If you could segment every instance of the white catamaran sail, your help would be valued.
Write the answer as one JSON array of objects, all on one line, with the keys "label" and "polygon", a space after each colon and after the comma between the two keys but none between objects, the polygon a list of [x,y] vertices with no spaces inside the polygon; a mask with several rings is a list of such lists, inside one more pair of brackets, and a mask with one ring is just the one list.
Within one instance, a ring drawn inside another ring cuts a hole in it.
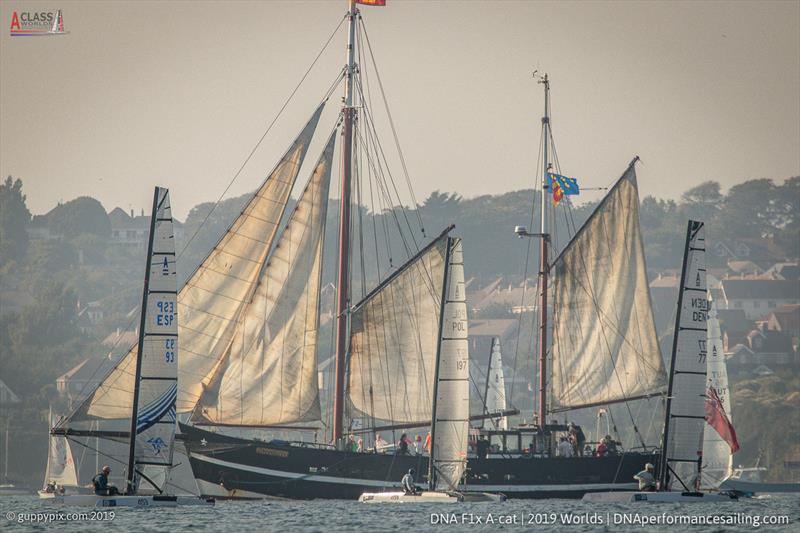
[{"label": "white catamaran sail", "polygon": [[463,258],[461,239],[452,238],[448,240],[447,275],[443,297],[440,334],[433,408],[431,468],[430,485],[433,491],[452,491],[458,489],[466,469],[469,426],[469,360],[468,327]]},{"label": "white catamaran sail", "polygon": [[690,221],[687,231],[686,249],[681,282],[674,338],[664,437],[665,442],[660,473],[663,487],[667,490],[695,490],[698,482],[703,441],[707,362],[707,316],[708,306],[706,281],[705,228],[702,222]]},{"label": "white catamaran sail", "polygon": [[[707,360],[707,387],[714,389],[730,422],[733,422],[732,418],[730,394],[727,371],[720,326],[715,302],[711,302],[707,323],[708,329]],[[701,476],[701,488],[718,488],[721,482],[732,474],[733,457],[730,446],[710,424],[706,423],[704,427],[703,448],[703,462]]]},{"label": "white catamaran sail", "polygon": [[[488,414],[502,412],[507,409],[505,382],[501,351],[500,338],[494,338],[492,344],[489,366],[487,377],[485,393],[485,409]],[[508,429],[508,421],[506,416],[496,418],[491,418],[487,420],[486,424],[489,429],[500,430],[504,430]]]},{"label": "white catamaran sail", "polygon": [[657,334],[651,307],[644,251],[638,215],[639,203],[635,168],[633,162],[553,264],[554,291],[552,360],[553,366],[551,412],[633,400],[663,393],[666,383],[666,374],[657,339]]},{"label": "white catamaran sail", "polygon": [[[48,484],[54,483],[61,487],[73,487],[78,485],[78,477],[71,448],[67,437],[49,435],[49,448],[48,459],[43,486],[46,488]],[[50,419],[50,427],[54,426],[56,421],[51,414]]]}]

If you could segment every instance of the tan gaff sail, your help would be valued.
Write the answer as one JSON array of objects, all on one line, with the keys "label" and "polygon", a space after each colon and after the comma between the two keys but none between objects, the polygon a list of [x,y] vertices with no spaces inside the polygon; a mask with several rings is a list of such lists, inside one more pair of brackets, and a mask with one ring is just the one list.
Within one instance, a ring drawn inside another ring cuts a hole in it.
[{"label": "tan gaff sail", "polygon": [[705,229],[703,222],[689,221],[685,255],[679,297],[679,305],[674,336],[670,387],[667,410],[666,442],[662,464],[671,471],[667,489],[674,490],[695,489],[694,483],[699,482],[699,463],[702,453],[704,427],[708,424],[704,420],[707,371],[707,313],[708,307],[706,277]]},{"label": "tan gaff sail", "polygon": [[[196,404],[225,352],[229,348],[237,321],[252,293],[285,210],[292,189],[323,109],[324,103],[316,111],[274,169],[218,243],[178,293],[179,335],[179,388],[177,400],[177,413],[190,411]],[[78,420],[83,412],[93,417],[109,419],[120,419],[131,417],[136,345],[134,346],[100,385],[72,418]]]},{"label": "tan gaff sail", "polygon": [[639,222],[639,202],[635,170],[632,163],[555,262],[554,269],[552,410],[556,411],[611,403],[644,397],[663,391],[667,381],[651,307],[644,252]]},{"label": "tan gaff sail", "polygon": [[434,468],[432,490],[457,490],[466,469],[469,426],[469,407],[470,399],[468,326],[462,246],[461,238],[447,239],[450,247],[445,299],[442,309],[442,325],[438,350],[439,356],[436,389],[436,401],[434,405],[432,431],[432,460]]},{"label": "tan gaff sail", "polygon": [[439,318],[444,276],[446,250],[448,239],[446,233],[434,241],[372,292],[352,310],[348,378],[348,396],[353,409],[352,418],[362,416],[398,424],[431,421],[431,413],[436,356],[439,339]]},{"label": "tan gaff sail", "polygon": [[323,245],[335,135],[334,131],[264,269],[251,300],[239,319],[230,348],[215,377],[200,400],[194,417],[213,423],[237,425],[269,425],[320,420],[320,412],[316,352],[318,331]]}]

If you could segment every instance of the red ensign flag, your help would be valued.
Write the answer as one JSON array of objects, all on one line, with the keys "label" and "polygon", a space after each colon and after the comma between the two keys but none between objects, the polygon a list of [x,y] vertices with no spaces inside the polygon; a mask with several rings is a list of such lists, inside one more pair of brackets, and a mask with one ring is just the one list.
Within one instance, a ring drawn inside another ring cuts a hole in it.
[{"label": "red ensign flag", "polygon": [[713,387],[708,388],[705,404],[705,418],[708,424],[714,428],[723,440],[727,442],[731,449],[731,453],[735,453],[740,449],[735,430],[725,412],[721,401],[717,393]]},{"label": "red ensign flag", "polygon": [[385,6],[386,4],[386,0],[355,0],[356,3],[359,4],[375,6]]}]

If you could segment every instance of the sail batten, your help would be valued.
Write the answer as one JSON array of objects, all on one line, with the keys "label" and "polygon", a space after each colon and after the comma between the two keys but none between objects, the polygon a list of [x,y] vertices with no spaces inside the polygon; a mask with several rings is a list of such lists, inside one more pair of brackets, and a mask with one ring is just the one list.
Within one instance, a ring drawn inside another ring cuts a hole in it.
[{"label": "sail batten", "polygon": [[638,191],[634,167],[632,163],[553,264],[554,291],[552,359],[553,365],[551,408],[554,412],[632,400],[661,393],[666,385],[666,374],[659,347],[649,293],[643,243],[639,223]]},{"label": "sail batten", "polygon": [[232,341],[198,403],[194,416],[196,420],[219,425],[256,426],[279,425],[320,420],[316,351],[318,334],[323,244],[335,136],[333,132],[295,208],[268,258],[245,308],[237,321]]}]

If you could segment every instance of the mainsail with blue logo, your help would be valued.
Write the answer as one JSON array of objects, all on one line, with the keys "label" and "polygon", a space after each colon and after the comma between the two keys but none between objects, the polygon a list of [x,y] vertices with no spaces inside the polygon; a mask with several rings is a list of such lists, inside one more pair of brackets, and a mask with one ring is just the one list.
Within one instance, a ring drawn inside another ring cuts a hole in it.
[{"label": "mainsail with blue logo", "polygon": [[144,290],[142,325],[138,350],[139,361],[136,374],[138,397],[135,401],[135,433],[133,454],[137,471],[147,465],[171,466],[176,422],[176,406],[178,375],[178,332],[176,263],[173,224],[168,190],[157,186],[155,194],[148,264],[149,271]]}]

